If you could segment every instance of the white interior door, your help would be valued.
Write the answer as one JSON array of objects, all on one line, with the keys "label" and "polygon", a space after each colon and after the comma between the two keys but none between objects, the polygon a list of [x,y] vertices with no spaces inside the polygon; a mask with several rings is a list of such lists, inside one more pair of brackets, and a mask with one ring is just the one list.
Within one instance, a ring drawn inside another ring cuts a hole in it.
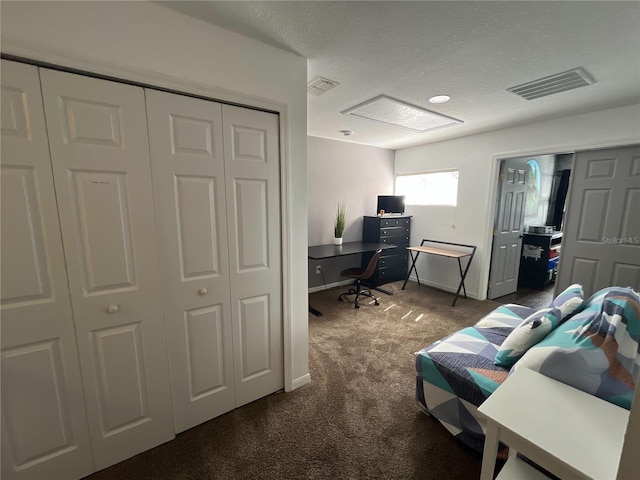
[{"label": "white interior door", "polygon": [[229,274],[221,105],[210,101],[150,90],[146,90],[153,177],[163,284],[166,312],[174,413],[176,432],[185,430],[235,408]]},{"label": "white interior door", "polygon": [[277,115],[223,104],[223,124],[228,227],[231,295],[231,307],[233,315],[233,336],[236,406],[242,405],[283,388],[283,328],[281,298],[281,262],[279,180],[279,132]]},{"label": "white interior door", "polygon": [[161,297],[144,95],[142,88],[56,71],[41,69],[41,79],[56,190],[84,383],[88,416],[96,466],[101,469],[171,439],[174,435],[165,330]]},{"label": "white interior door", "polygon": [[493,299],[515,292],[518,286],[518,279],[522,247],[523,225],[527,186],[526,179],[528,168],[525,158],[503,160],[500,171],[500,183],[499,202],[495,222],[490,271],[488,298]]},{"label": "white interior door", "polygon": [[581,283],[587,296],[604,287],[611,286],[630,286],[640,291],[640,145],[577,153],[572,172],[556,290],[561,291],[573,283]]},{"label": "white interior door", "polygon": [[1,309],[2,478],[42,479],[83,477],[94,470],[85,409],[71,305],[69,295],[37,67],[2,60],[1,116],[2,128],[0,166],[1,188],[1,232],[0,237]]}]

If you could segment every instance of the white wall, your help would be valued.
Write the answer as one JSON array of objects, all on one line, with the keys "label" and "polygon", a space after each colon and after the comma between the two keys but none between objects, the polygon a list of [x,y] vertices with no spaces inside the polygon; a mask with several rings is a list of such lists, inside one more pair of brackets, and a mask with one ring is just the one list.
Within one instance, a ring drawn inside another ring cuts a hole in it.
[{"label": "white wall", "polygon": [[[307,140],[308,216],[309,225],[308,236],[309,245],[318,245],[332,243],[334,234],[333,227],[337,202],[345,202],[348,207],[346,227],[343,238],[345,242],[362,240],[363,215],[376,215],[377,195],[382,194],[393,194],[394,186],[394,151],[388,149],[332,140],[309,136]],[[324,283],[331,284],[346,279],[338,275],[340,271],[351,266],[358,266],[360,262],[360,255],[309,263],[309,286],[313,287],[324,284],[322,276],[315,274],[315,265],[321,264],[324,272]]]},{"label": "white wall", "polygon": [[[460,168],[458,203],[457,207],[407,207],[407,213],[414,215],[411,244],[418,244],[422,238],[428,238],[477,245],[478,249],[466,282],[467,291],[472,297],[482,299],[486,298],[491,246],[491,235],[495,206],[498,159],[550,153],[559,153],[635,143],[640,142],[640,104],[508,128],[447,141],[397,150],[395,168],[397,174],[441,169]],[[454,291],[460,278],[455,263],[441,258],[420,259],[418,267],[420,279],[437,286]]]},{"label": "white wall", "polygon": [[284,257],[285,365],[285,388],[290,389],[308,382],[307,245],[306,59],[174,12],[159,5],[145,2],[3,2],[1,6],[2,52],[32,59],[204,95],[224,100],[268,108],[281,112],[281,135],[284,170],[285,211],[282,222],[288,230],[282,241],[291,254]]}]

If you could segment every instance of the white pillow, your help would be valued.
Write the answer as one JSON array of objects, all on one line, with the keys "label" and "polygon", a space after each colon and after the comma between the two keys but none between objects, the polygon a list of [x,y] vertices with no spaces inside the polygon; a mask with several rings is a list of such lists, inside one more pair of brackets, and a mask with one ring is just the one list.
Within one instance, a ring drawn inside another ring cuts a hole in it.
[{"label": "white pillow", "polygon": [[510,367],[518,361],[527,350],[539,342],[561,322],[561,317],[562,313],[560,309],[552,307],[548,307],[537,311],[525,319],[508,335],[498,350],[494,360],[494,364],[503,367]]}]

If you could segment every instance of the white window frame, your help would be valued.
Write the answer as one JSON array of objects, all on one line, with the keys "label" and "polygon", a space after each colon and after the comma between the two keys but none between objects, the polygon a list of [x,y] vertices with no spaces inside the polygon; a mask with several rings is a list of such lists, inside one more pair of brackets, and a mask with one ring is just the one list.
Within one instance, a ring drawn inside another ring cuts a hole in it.
[{"label": "white window frame", "polygon": [[[430,206],[457,206],[459,182],[459,169],[456,168],[452,169],[416,172],[401,174],[397,174],[395,178],[395,195],[405,195],[405,205]],[[408,191],[398,187],[398,179],[414,177],[416,185],[412,186],[417,190],[414,192]],[[427,185],[430,185],[425,192],[417,191]],[[453,188],[453,182],[455,182],[455,192],[444,190]]]}]

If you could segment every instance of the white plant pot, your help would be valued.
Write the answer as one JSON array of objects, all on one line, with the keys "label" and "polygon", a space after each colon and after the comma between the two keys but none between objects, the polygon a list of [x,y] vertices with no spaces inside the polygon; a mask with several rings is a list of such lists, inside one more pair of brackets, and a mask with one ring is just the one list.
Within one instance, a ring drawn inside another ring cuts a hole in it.
[{"label": "white plant pot", "polygon": [[342,245],[343,243],[343,238],[341,237],[334,237],[334,244],[337,245]]}]

